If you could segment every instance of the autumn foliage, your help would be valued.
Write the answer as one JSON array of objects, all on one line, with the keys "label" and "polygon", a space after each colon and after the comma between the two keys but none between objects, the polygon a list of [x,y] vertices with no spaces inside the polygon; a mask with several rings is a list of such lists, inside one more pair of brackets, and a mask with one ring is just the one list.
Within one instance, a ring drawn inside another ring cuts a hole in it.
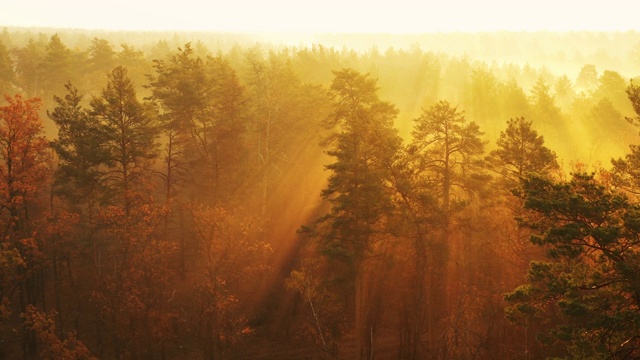
[{"label": "autumn foliage", "polygon": [[[83,39],[70,48],[60,35],[2,44],[10,35],[0,35],[0,90],[17,93],[0,103],[0,359],[419,359],[627,359],[640,357],[640,256],[637,251],[640,228],[640,147],[633,144],[640,119],[640,88],[613,70],[598,74],[594,65],[583,64],[576,81],[532,65],[498,64],[413,48],[358,52],[320,46],[278,48],[257,44],[215,52],[200,42],[161,41],[141,48],[126,43],[114,48],[106,38]],[[587,151],[601,162],[580,159]]]}]

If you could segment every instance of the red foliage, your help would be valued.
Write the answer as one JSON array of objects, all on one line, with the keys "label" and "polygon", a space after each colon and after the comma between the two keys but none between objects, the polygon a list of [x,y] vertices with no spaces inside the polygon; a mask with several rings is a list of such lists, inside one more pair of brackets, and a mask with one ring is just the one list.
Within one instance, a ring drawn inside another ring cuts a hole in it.
[{"label": "red foliage", "polygon": [[6,226],[16,229],[23,227],[18,218],[19,211],[25,207],[27,199],[34,194],[46,179],[48,174],[47,163],[48,159],[48,142],[42,134],[43,124],[38,114],[41,103],[40,99],[36,98],[25,100],[19,94],[13,98],[4,96],[9,105],[0,108],[0,208],[9,211],[9,218],[5,219]]},{"label": "red foliage", "polygon": [[175,244],[158,238],[155,231],[163,216],[163,209],[154,205],[152,201],[138,194],[130,198],[128,217],[123,206],[112,206],[104,208],[99,217],[102,226],[105,245],[104,250],[104,268],[98,268],[98,283],[93,292],[93,299],[98,308],[101,318],[105,319],[108,331],[112,333],[119,343],[115,345],[125,353],[120,355],[135,358],[161,356],[153,351],[164,351],[157,348],[157,344],[167,344],[175,339],[174,324],[178,316],[175,303],[171,301],[175,293],[174,280],[176,275],[171,263],[175,256],[176,248]]},{"label": "red foliage", "polygon": [[33,305],[28,305],[25,312],[21,314],[26,328],[34,334],[40,350],[39,354],[39,358],[45,360],[72,360],[95,359],[90,353],[87,347],[81,341],[77,340],[74,332],[69,332],[63,341],[56,335],[55,320],[55,314],[48,314],[38,311]]}]

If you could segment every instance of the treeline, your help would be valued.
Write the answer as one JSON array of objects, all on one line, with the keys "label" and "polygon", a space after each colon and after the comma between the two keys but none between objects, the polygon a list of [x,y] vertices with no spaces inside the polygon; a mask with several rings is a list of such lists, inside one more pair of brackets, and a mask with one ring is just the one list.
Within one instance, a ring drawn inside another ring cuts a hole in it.
[{"label": "treeline", "polygon": [[235,47],[243,48],[252,46],[257,43],[274,50],[290,47],[304,47],[308,44],[323,44],[326,48],[351,49],[361,53],[368,52],[375,48],[383,52],[390,47],[398,50],[416,47],[460,57],[466,55],[473,59],[489,62],[527,64],[536,67],[545,66],[565,72],[570,72],[586,63],[594,64],[599,68],[614,68],[623,73],[633,73],[639,71],[637,61],[639,53],[640,34],[634,31],[620,32],[593,32],[589,31],[559,32],[542,31],[534,32],[480,32],[476,33],[454,32],[411,34],[348,34],[342,33],[320,34],[286,32],[250,33],[183,32],[169,31],[110,31],[81,29],[29,28],[3,27],[0,37],[8,47],[23,47],[32,39],[47,41],[52,34],[59,33],[65,43],[72,48],[87,49],[94,38],[103,38],[116,45],[123,42],[140,49],[147,54],[176,48],[187,42],[200,43],[214,53],[231,51]]},{"label": "treeline", "polygon": [[582,64],[575,79],[541,68],[509,64],[497,65],[419,49],[358,52],[324,47],[265,49],[259,45],[212,54],[205,45],[189,43],[150,54],[124,43],[117,49],[106,39],[95,37],[85,49],[69,48],[57,34],[15,47],[0,44],[0,89],[7,94],[0,110],[0,200],[2,237],[0,258],[0,358],[255,358],[396,358],[400,359],[590,357],[632,358],[638,355],[640,287],[637,277],[637,147],[627,148],[637,137],[640,89],[614,70],[599,71],[593,64]]},{"label": "treeline", "polygon": [[[236,72],[244,85],[250,73],[244,56],[247,49],[276,54],[287,61],[301,82],[329,86],[335,69],[352,68],[378,79],[381,97],[393,102],[400,110],[396,123],[403,137],[410,137],[413,118],[440,99],[446,99],[466,112],[467,117],[482,126],[491,145],[497,138],[504,119],[520,116],[539,119],[538,128],[565,163],[584,162],[591,166],[609,162],[609,154],[622,157],[630,140],[628,134],[636,130],[620,119],[633,113],[624,93],[630,78],[637,75],[636,61],[640,36],[635,33],[550,33],[432,34],[405,36],[388,35],[388,49],[375,43],[384,44],[387,36],[345,35],[344,39],[334,35],[317,36],[320,43],[308,46],[287,46],[249,35],[223,36],[219,34],[181,33],[87,32],[70,30],[59,34],[44,30],[37,34],[33,30],[4,28],[0,36],[0,92],[11,94],[17,92],[44,100],[46,110],[53,110],[52,96],[64,93],[64,84],[69,80],[83,93],[96,96],[106,84],[106,75],[117,65],[126,66],[141,98],[148,97],[147,75],[153,73],[153,59],[166,59],[187,42],[191,42],[195,55],[202,58],[212,55],[224,58]],[[615,123],[615,136],[601,138],[602,124]],[[56,128],[43,113],[47,135],[55,136]],[[404,47],[391,47],[408,38],[416,38]],[[552,60],[556,52],[565,53],[565,61]],[[608,140],[624,136],[624,142]],[[490,49],[495,58],[484,54]],[[352,50],[361,43],[360,51]]]}]

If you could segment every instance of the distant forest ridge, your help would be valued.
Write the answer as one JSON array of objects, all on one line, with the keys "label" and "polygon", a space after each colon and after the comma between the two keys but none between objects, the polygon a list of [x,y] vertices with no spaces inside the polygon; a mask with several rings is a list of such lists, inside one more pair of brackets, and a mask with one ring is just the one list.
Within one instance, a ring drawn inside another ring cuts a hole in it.
[{"label": "distant forest ridge", "polygon": [[621,73],[630,73],[640,71],[640,33],[635,31],[617,32],[593,32],[587,31],[563,32],[539,31],[535,32],[513,31],[485,32],[470,33],[466,32],[451,32],[412,34],[326,33],[256,32],[239,33],[231,32],[165,31],[122,31],[78,29],[3,27],[3,40],[9,36],[16,46],[25,45],[33,36],[43,36],[47,38],[57,32],[63,41],[71,47],[86,48],[94,37],[104,38],[115,44],[125,42],[148,52],[160,43],[165,43],[172,48],[182,45],[186,42],[201,42],[214,53],[218,51],[227,52],[235,46],[249,46],[259,44],[268,48],[323,46],[340,50],[344,48],[362,53],[374,50],[383,52],[390,48],[399,49],[409,49],[417,47],[424,51],[441,52],[456,56],[466,55],[474,59],[488,61],[526,63],[562,69],[587,62],[603,68],[614,68]]},{"label": "distant forest ridge", "polygon": [[[117,63],[126,66],[141,97],[148,96],[148,76],[154,73],[153,62],[171,57],[188,43],[192,44],[195,55],[203,58],[209,55],[224,58],[246,85],[249,68],[246,55],[256,51],[266,58],[271,53],[290,63],[291,69],[305,83],[328,86],[333,78],[332,72],[345,68],[352,68],[377,78],[381,97],[398,107],[397,127],[403,137],[408,137],[415,117],[438,100],[446,100],[455,104],[482,127],[487,142],[493,144],[507,119],[522,116],[530,118],[567,166],[576,160],[597,166],[627,152],[627,140],[638,132],[624,120],[633,113],[625,91],[631,79],[640,75],[640,33],[634,31],[620,32],[503,32],[400,34],[326,34],[266,32],[243,33],[169,31],[119,31],[72,29],[3,27],[0,31],[0,41],[5,47],[16,73],[13,79],[5,79],[14,89],[27,95],[40,97],[44,100],[43,116],[47,133],[53,136],[55,129],[45,113],[53,107],[53,96],[64,93],[63,84],[69,80],[84,94],[97,95],[105,82],[105,76]],[[33,60],[45,54],[53,36],[72,54],[67,65],[46,63],[45,58]],[[543,104],[550,101],[555,116],[546,115]],[[100,58],[98,42],[107,47],[105,55],[114,59]],[[604,125],[617,134],[605,137],[600,130]],[[54,68],[58,65],[68,67],[69,77]],[[571,130],[570,138],[561,135]]]}]

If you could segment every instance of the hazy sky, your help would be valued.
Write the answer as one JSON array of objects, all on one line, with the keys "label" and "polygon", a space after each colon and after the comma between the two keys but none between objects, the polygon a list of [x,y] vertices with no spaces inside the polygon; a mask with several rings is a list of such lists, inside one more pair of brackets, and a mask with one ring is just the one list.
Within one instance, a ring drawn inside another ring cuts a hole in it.
[{"label": "hazy sky", "polygon": [[314,0],[310,1],[260,0],[57,0],[0,0],[0,26],[34,26],[76,28],[138,30],[204,30],[240,32],[272,31],[299,32],[388,32],[397,33],[510,30],[516,31],[549,30],[640,30],[637,19],[640,7],[632,5],[633,0],[611,0],[605,1],[583,0],[537,0],[394,0]]}]

